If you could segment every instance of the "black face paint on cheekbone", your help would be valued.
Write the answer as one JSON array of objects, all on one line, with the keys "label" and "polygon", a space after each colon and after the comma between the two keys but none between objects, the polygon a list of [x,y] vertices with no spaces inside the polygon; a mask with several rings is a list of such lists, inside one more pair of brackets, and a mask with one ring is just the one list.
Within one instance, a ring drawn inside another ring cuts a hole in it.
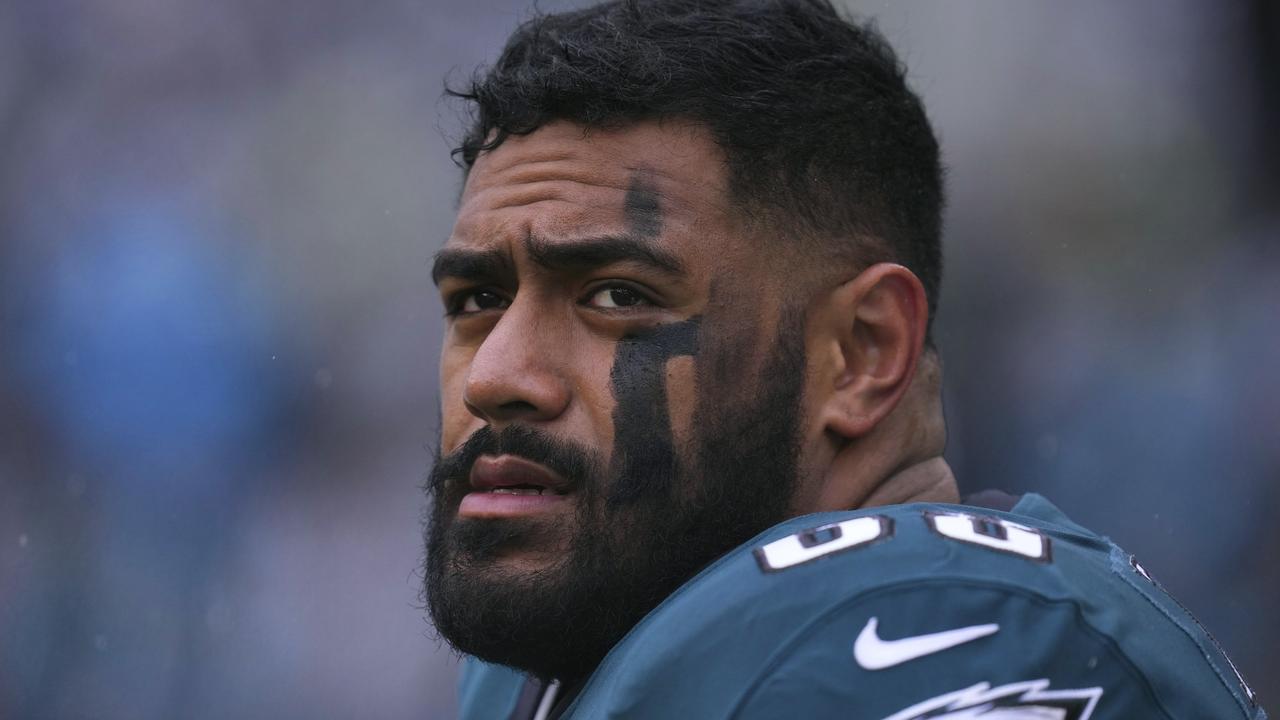
[{"label": "black face paint on cheekbone", "polygon": [[611,383],[616,405],[612,415],[615,439],[611,475],[616,481],[608,490],[608,504],[621,505],[633,503],[642,497],[665,498],[677,471],[677,459],[671,426],[666,384],[666,363],[675,356],[697,356],[701,315],[683,321],[665,324],[624,336],[619,342],[611,375]]},{"label": "black face paint on cheekbone", "polygon": [[662,208],[656,187],[646,171],[638,171],[631,176],[630,183],[624,201],[624,210],[626,219],[632,233],[642,238],[654,238],[661,234],[663,222]]}]

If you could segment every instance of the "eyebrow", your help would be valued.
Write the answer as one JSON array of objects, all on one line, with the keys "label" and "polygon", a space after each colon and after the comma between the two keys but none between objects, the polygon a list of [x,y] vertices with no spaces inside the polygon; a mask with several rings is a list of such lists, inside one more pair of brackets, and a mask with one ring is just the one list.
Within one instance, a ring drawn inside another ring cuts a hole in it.
[{"label": "eyebrow", "polygon": [[579,271],[622,262],[632,262],[674,274],[681,274],[685,272],[684,264],[676,256],[654,244],[652,240],[642,239],[630,234],[621,234],[551,242],[533,235],[526,237],[525,246],[531,260],[544,268],[554,271]]},{"label": "eyebrow", "polygon": [[438,286],[443,278],[447,277],[470,281],[483,281],[510,277],[514,275],[510,260],[506,254],[498,250],[471,250],[456,248],[445,248],[436,253],[431,274],[433,283]]},{"label": "eyebrow", "polygon": [[[622,262],[632,262],[673,274],[685,273],[684,264],[674,255],[658,247],[652,242],[627,234],[623,234],[559,241],[551,241],[532,235],[527,236],[524,241],[527,253],[532,261],[547,270],[564,272],[581,271]],[[515,274],[509,257],[500,250],[473,250],[458,248],[444,248],[435,255],[431,276],[437,287],[445,277],[477,282],[511,277]]]}]

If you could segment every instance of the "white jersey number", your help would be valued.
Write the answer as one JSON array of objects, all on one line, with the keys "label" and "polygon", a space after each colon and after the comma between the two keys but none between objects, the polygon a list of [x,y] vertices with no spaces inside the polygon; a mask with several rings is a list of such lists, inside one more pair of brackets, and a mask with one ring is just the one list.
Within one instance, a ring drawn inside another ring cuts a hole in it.
[{"label": "white jersey number", "polygon": [[[871,515],[811,528],[765,544],[754,551],[758,563],[765,572],[776,572],[800,565],[839,552],[863,547],[892,536],[894,529],[893,520],[885,516]],[[1050,540],[1035,529],[1002,519],[959,512],[937,512],[927,511],[922,514],[928,526],[939,535],[945,538],[1042,562],[1051,561]]]},{"label": "white jersey number", "polygon": [[865,516],[809,529],[769,543],[755,550],[757,561],[764,571],[774,572],[812,561],[839,551],[849,550],[867,545],[892,534],[892,520],[882,516]]},{"label": "white jersey number", "polygon": [[1050,561],[1050,544],[1048,538],[1036,530],[1023,525],[994,517],[973,515],[957,512],[925,512],[925,518],[931,528],[941,536],[962,542],[1045,562]]}]

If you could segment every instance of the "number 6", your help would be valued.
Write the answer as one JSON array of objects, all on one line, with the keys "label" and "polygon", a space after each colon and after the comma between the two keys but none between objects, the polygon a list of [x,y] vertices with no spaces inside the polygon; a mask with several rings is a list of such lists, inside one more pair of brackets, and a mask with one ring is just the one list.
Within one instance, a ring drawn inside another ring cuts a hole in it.
[{"label": "number 6", "polygon": [[1017,555],[1041,562],[1049,562],[1051,558],[1049,539],[1036,530],[1016,523],[987,516],[979,516],[955,512],[925,512],[925,518],[930,527],[940,535],[955,540]]}]

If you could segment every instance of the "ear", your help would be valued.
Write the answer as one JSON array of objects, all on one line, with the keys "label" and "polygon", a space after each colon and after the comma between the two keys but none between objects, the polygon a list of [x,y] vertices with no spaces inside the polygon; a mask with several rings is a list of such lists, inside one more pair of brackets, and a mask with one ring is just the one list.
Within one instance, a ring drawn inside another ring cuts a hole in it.
[{"label": "ear", "polygon": [[851,439],[866,435],[897,406],[913,380],[923,348],[928,320],[928,307],[922,283],[910,270],[898,264],[880,263],[868,268],[852,279],[838,286],[825,298],[818,338],[829,362],[821,380],[821,420],[824,430],[842,438]]}]

